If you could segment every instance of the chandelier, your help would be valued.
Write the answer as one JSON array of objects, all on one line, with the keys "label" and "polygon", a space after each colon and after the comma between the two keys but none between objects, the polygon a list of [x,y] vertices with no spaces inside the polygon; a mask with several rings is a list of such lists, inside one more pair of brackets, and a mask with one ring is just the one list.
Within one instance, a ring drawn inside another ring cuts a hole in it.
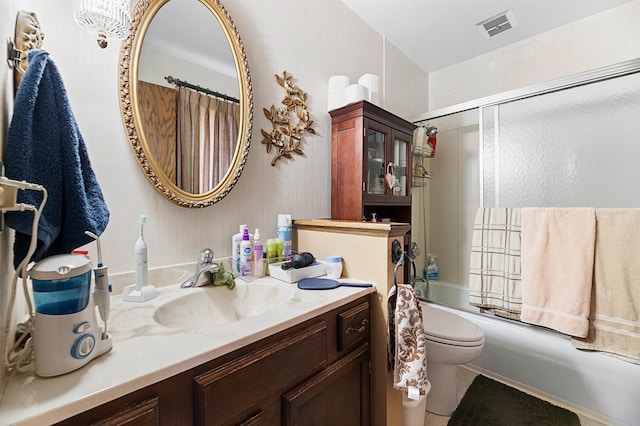
[{"label": "chandelier", "polygon": [[129,33],[130,23],[130,0],[72,0],[74,5],[73,15],[75,20],[82,28],[91,33],[97,34],[97,39],[98,45],[102,48],[107,47],[107,39],[123,39],[127,37]]}]

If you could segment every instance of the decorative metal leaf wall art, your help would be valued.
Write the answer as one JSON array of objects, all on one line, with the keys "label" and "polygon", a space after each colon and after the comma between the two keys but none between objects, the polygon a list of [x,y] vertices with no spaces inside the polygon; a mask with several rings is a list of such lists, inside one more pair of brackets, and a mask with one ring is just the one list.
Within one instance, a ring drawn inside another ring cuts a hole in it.
[{"label": "decorative metal leaf wall art", "polygon": [[301,146],[305,132],[312,134],[316,133],[312,126],[314,122],[310,118],[306,105],[307,93],[293,84],[293,76],[284,71],[282,76],[275,74],[276,81],[285,91],[285,96],[282,102],[283,106],[276,108],[273,104],[270,109],[263,108],[264,115],[272,122],[272,132],[261,130],[263,137],[261,143],[266,145],[267,154],[274,148],[276,152],[271,164],[273,167],[280,158],[292,159],[292,153],[304,155]]}]

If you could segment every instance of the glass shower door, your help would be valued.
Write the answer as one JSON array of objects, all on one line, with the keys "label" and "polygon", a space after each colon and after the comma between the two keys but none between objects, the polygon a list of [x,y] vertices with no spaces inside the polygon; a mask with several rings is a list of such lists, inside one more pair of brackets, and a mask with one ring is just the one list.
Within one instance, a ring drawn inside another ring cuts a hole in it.
[{"label": "glass shower door", "polygon": [[640,112],[640,72],[551,93],[482,108],[483,139],[482,144],[482,194],[484,207],[640,207],[640,191],[629,191],[640,179],[640,134],[637,123]]}]

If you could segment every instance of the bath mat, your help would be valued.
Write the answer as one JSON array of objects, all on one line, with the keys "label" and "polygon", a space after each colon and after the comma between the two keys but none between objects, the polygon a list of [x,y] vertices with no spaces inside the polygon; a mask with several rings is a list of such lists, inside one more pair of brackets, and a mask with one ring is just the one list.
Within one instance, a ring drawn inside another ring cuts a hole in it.
[{"label": "bath mat", "polygon": [[521,425],[542,426],[581,426],[578,416],[573,412],[537,398],[478,374],[463,397],[459,405],[450,418],[447,426],[517,426]]}]

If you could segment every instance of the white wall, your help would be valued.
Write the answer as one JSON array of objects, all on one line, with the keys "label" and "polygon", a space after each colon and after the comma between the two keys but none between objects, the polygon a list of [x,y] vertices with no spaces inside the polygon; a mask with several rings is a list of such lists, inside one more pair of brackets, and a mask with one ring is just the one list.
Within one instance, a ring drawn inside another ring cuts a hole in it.
[{"label": "white wall", "polygon": [[[110,223],[101,239],[104,260],[112,274],[134,270],[133,248],[138,232],[138,218],[141,213],[148,216],[145,238],[149,247],[149,267],[196,261],[199,250],[210,246],[219,257],[231,255],[230,238],[242,223],[261,228],[264,239],[275,235],[277,213],[291,213],[294,218],[325,218],[330,216],[330,177],[331,137],[329,116],[326,111],[327,80],[331,75],[346,74],[355,82],[362,74],[373,73],[384,77],[386,96],[391,112],[408,117],[427,110],[427,80],[414,63],[391,46],[386,51],[392,58],[393,63],[385,56],[385,40],[338,0],[271,0],[267,1],[223,0],[224,5],[236,24],[244,44],[251,72],[254,98],[253,136],[250,154],[243,174],[231,194],[210,208],[192,210],[173,205],[156,192],[138,167],[124,132],[120,114],[118,84],[120,43],[112,42],[103,50],[98,47],[94,37],[77,26],[73,20],[70,1],[7,0],[0,2],[0,15],[3,41],[12,36],[16,13],[20,9],[36,12],[45,33],[44,47],[51,55],[63,77],[71,105],[86,143],[93,166],[111,213]],[[285,71],[293,75],[299,86],[309,94],[308,105],[318,135],[306,138],[303,147],[305,155],[292,161],[280,160],[274,168],[270,164],[272,158],[261,143],[260,129],[270,129],[271,123],[263,115],[262,108],[281,103],[284,93],[273,76]],[[0,234],[0,295],[3,301],[8,286],[11,238],[10,231]],[[12,108],[12,95],[6,92],[11,74],[3,65],[0,69],[2,106],[2,142],[6,141],[6,127]],[[1,65],[6,63],[6,50],[1,50]],[[96,257],[95,246],[90,245],[91,256]],[[3,319],[5,310],[0,310]]]},{"label": "white wall", "polygon": [[171,88],[176,87],[164,78],[169,75],[173,77],[187,82],[194,85],[198,85],[236,98],[239,96],[239,86],[237,78],[233,78],[195,63],[189,62],[183,59],[173,56],[169,53],[152,46],[146,46],[141,51],[138,69],[138,79],[144,81]]},{"label": "white wall", "polygon": [[429,109],[434,110],[506,91],[560,78],[565,76],[640,57],[640,0],[636,0],[623,5],[577,21],[519,42],[429,74]]},{"label": "white wall", "polygon": [[[10,69],[6,66],[7,54],[6,49],[0,49],[0,96],[0,100],[2,107],[0,110],[0,153],[3,153],[6,142],[7,131],[13,108],[13,104],[11,100],[13,97],[13,74]],[[10,244],[12,240],[12,232],[8,231],[0,232],[0,334],[0,344],[4,339],[4,323],[8,297],[8,283],[13,272]],[[17,1],[11,2],[0,2],[0,28],[14,28],[15,24],[15,20],[18,9]],[[0,367],[0,396],[5,380],[5,370]],[[3,39],[6,43],[9,34],[2,30]]]}]

